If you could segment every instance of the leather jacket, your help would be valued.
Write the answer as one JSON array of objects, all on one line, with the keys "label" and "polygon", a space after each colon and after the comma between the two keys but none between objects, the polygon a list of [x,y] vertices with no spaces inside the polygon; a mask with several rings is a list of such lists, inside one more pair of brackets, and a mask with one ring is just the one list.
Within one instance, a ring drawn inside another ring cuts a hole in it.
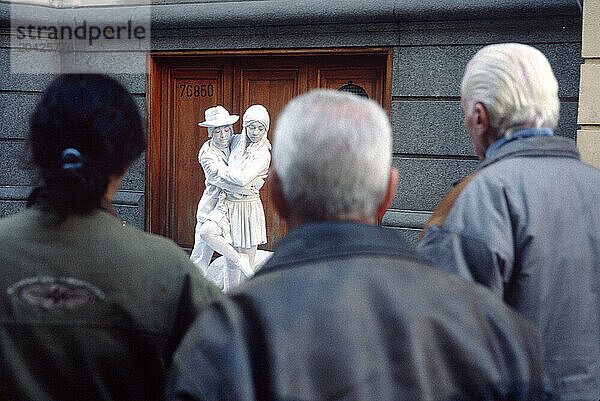
[{"label": "leather jacket", "polygon": [[167,386],[166,400],[446,400],[455,399],[500,400],[543,400],[550,395],[543,365],[539,336],[533,326],[507,307],[488,290],[430,266],[409,250],[398,233],[391,229],[352,223],[311,223],[291,231],[277,244],[273,255],[253,278],[213,305],[197,319],[174,355]]}]

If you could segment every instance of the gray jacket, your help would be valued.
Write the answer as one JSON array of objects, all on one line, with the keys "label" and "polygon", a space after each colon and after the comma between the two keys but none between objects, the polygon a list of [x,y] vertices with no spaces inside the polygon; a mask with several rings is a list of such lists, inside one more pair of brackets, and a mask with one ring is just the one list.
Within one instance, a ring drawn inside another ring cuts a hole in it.
[{"label": "gray jacket", "polygon": [[394,230],[352,223],[312,223],[291,231],[277,245],[273,255],[253,278],[207,310],[193,325],[173,358],[166,400],[341,400],[544,400],[548,396],[539,335],[533,326],[485,289],[432,267],[406,249],[400,236]]},{"label": "gray jacket", "polygon": [[545,360],[555,387],[563,400],[598,400],[600,394],[600,171],[581,162],[574,141],[553,136],[521,139],[506,144],[484,161],[477,172],[456,186],[438,206],[426,227],[419,249],[422,254],[443,269],[486,285],[539,328],[545,347]]}]

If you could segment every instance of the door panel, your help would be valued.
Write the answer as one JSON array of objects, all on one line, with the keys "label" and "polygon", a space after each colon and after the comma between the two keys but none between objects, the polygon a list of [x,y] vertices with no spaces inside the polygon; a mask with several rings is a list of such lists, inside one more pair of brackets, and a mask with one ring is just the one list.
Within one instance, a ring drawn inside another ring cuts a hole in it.
[{"label": "door panel", "polygon": [[382,93],[381,80],[382,70],[374,69],[356,69],[350,70],[337,68],[333,69],[323,68],[319,70],[319,78],[318,87],[337,90],[343,86],[349,83],[362,87],[367,93],[369,98],[381,103]]}]

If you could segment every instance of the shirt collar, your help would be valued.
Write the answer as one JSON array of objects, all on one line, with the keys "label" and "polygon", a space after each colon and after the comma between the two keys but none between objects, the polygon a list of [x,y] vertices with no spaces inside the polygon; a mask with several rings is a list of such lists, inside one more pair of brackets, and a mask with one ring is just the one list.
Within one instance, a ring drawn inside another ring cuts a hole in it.
[{"label": "shirt collar", "polygon": [[554,131],[550,128],[527,128],[520,130],[514,131],[504,136],[493,143],[489,146],[486,152],[486,158],[490,157],[494,152],[503,146],[507,143],[515,140],[537,136],[552,136]]}]

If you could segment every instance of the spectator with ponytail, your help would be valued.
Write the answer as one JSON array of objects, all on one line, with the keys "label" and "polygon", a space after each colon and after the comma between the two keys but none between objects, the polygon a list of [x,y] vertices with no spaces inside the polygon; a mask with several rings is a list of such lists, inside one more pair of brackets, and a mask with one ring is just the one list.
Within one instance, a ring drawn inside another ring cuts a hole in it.
[{"label": "spectator with ponytail", "polygon": [[112,207],[112,198],[129,166],[145,149],[145,136],[138,110],[132,98],[118,82],[104,75],[62,75],[51,83],[31,117],[29,142],[32,160],[40,172],[40,185],[30,196],[26,210],[0,221],[0,258],[3,268],[0,297],[0,393],[8,399],[81,400],[160,400],[166,371],[171,355],[194,316],[219,294],[218,290],[202,278],[183,251],[170,241],[121,224]]}]

